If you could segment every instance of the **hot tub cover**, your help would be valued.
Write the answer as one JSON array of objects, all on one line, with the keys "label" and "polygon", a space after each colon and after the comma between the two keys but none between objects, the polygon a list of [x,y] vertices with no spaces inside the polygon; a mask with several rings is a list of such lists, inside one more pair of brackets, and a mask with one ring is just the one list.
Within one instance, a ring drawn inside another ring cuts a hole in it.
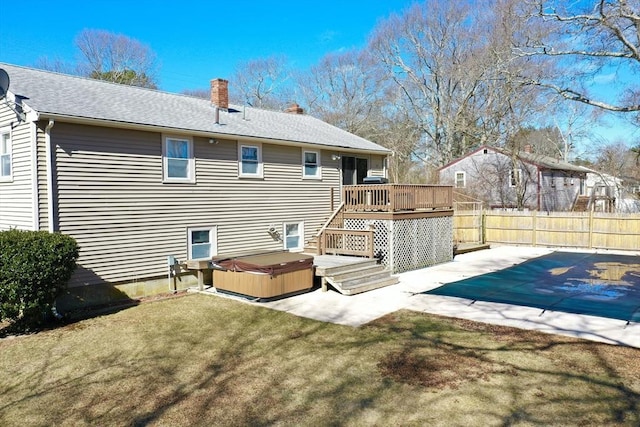
[{"label": "hot tub cover", "polygon": [[248,272],[269,274],[273,276],[276,275],[301,270],[313,268],[313,256],[304,254],[287,252],[277,252],[275,253],[269,253],[253,255],[233,257],[214,257],[213,260],[215,264],[226,270],[237,272]]}]

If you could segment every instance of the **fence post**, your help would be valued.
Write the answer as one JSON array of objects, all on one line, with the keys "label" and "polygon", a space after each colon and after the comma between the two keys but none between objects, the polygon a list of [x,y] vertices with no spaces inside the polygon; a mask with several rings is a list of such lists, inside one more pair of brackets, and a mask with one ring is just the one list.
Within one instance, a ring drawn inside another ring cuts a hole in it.
[{"label": "fence post", "polygon": [[480,239],[482,244],[486,244],[486,213],[485,209],[481,209],[481,216],[480,235]]},{"label": "fence post", "polygon": [[537,211],[533,211],[532,218],[532,224],[533,228],[532,237],[532,246],[536,247],[537,241]]},{"label": "fence post", "polygon": [[593,209],[589,211],[589,218],[588,225],[589,231],[588,240],[588,244],[589,250],[593,248],[593,220],[593,213],[594,213]]}]

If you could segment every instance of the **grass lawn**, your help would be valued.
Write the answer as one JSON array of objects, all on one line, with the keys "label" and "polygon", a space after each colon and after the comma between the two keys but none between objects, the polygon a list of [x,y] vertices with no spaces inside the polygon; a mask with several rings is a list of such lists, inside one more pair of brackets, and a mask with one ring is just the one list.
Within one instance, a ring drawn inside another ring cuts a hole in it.
[{"label": "grass lawn", "polygon": [[640,425],[640,350],[405,311],[400,311],[359,328],[323,323],[232,300],[200,295],[191,295],[148,303],[35,334],[0,339],[0,426],[53,425],[393,425]]}]

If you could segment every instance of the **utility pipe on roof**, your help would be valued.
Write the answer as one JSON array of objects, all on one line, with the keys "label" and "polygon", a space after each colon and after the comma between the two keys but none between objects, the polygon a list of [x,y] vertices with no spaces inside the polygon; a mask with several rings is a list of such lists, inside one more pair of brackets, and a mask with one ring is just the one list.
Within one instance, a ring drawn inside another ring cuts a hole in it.
[{"label": "utility pipe on roof", "polygon": [[45,142],[46,164],[47,188],[47,204],[48,210],[47,214],[48,220],[48,231],[51,233],[55,231],[54,225],[54,200],[53,177],[53,164],[51,140],[50,132],[55,123],[54,119],[50,119],[45,129]]}]

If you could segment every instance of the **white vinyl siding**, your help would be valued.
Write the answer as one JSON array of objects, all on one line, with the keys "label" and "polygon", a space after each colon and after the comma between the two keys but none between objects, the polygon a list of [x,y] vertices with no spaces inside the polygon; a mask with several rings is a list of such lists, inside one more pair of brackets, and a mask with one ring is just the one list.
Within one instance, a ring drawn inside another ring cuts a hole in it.
[{"label": "white vinyl siding", "polygon": [[216,245],[216,231],[215,227],[207,227],[205,228],[189,228],[187,233],[188,249],[188,259],[208,259],[217,254]]},{"label": "white vinyl siding", "polygon": [[303,222],[287,222],[283,224],[283,236],[284,248],[291,251],[298,251],[303,249],[304,243],[304,227]]},{"label": "white vinyl siding", "polygon": [[163,141],[163,180],[166,182],[186,182],[191,183],[195,182],[195,162],[193,152],[193,142],[189,139],[177,137],[165,137]]},{"label": "white vinyl siding", "polygon": [[0,128],[0,182],[5,181],[12,181],[12,153],[11,134],[11,130],[9,126],[4,128]]},{"label": "white vinyl siding", "polygon": [[310,179],[321,179],[320,153],[316,151],[311,151],[303,150],[302,155],[302,162],[303,178]]},{"label": "white vinyl siding", "polygon": [[262,146],[259,144],[247,145],[249,144],[239,144],[238,153],[238,176],[242,177],[261,178],[263,177],[262,150]]},{"label": "white vinyl siding", "polygon": [[[187,228],[205,228],[216,225],[216,250],[218,254],[270,251],[283,249],[283,242],[272,238],[267,232],[271,224],[283,224],[294,219],[304,222],[302,245],[316,233],[330,214],[332,186],[334,190],[334,205],[338,206],[340,177],[338,168],[328,168],[323,171],[323,180],[300,180],[300,148],[263,143],[264,179],[238,180],[238,145],[237,141],[221,139],[218,144],[209,144],[209,138],[193,137],[197,183],[186,190],[184,184],[163,182],[161,138],[159,133],[75,125],[57,122],[51,133],[56,145],[58,194],[59,230],[76,238],[80,247],[79,265],[70,285],[75,286],[105,282],[116,282],[166,276],[166,257],[173,254],[181,263],[189,258],[186,234]],[[332,151],[320,151],[322,163],[329,164]]]}]

